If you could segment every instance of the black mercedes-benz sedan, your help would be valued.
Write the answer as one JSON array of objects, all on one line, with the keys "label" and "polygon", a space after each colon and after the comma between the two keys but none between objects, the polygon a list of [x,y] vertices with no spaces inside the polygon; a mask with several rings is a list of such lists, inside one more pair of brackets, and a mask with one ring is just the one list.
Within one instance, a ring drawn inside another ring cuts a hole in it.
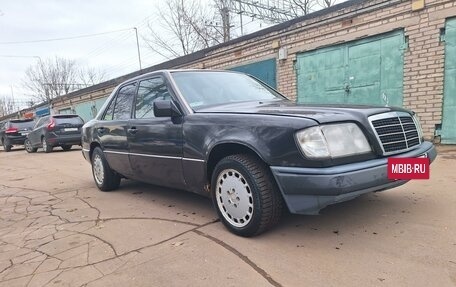
[{"label": "black mercedes-benz sedan", "polygon": [[401,108],[360,106],[322,106],[302,105],[288,100],[272,88],[250,76],[237,72],[202,70],[167,70],[149,73],[124,82],[114,90],[94,120],[85,124],[82,133],[83,156],[92,164],[94,181],[100,190],[107,191],[118,188],[122,177],[177,189],[182,189],[212,197],[214,206],[221,220],[230,231],[243,236],[253,236],[268,229],[278,222],[283,208],[287,207],[290,212],[301,214],[315,214],[328,205],[352,199],[364,193],[384,190],[402,185],[408,180],[392,180],[387,177],[388,157],[427,157],[432,162],[437,155],[433,144],[423,140],[421,128],[415,113]]}]

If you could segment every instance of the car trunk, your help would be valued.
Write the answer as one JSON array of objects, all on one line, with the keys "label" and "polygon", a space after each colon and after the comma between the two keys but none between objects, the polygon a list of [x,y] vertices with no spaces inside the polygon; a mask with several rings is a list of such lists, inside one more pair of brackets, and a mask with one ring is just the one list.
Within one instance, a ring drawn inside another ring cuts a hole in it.
[{"label": "car trunk", "polygon": [[78,116],[74,115],[69,115],[67,116],[54,116],[53,119],[55,126],[53,131],[58,135],[71,135],[80,134],[81,132],[81,127],[82,127],[84,123],[82,119]]},{"label": "car trunk", "polygon": [[34,123],[33,121],[17,121],[14,120],[10,121],[9,126],[6,130],[6,134],[10,136],[24,136],[28,134],[33,129]]}]

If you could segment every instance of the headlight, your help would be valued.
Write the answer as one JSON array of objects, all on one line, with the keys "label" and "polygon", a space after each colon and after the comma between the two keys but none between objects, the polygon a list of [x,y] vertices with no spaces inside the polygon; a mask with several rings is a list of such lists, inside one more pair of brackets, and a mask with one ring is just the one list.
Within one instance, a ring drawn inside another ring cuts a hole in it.
[{"label": "headlight", "polygon": [[418,117],[416,113],[413,114],[413,119],[415,123],[418,134],[420,141],[424,140],[423,139],[423,133],[421,125]]},{"label": "headlight", "polygon": [[300,131],[295,134],[300,147],[306,156],[310,158],[333,158],[366,153],[371,151],[371,148],[366,138],[363,133],[355,123],[344,123],[342,124],[337,124],[317,126]]}]

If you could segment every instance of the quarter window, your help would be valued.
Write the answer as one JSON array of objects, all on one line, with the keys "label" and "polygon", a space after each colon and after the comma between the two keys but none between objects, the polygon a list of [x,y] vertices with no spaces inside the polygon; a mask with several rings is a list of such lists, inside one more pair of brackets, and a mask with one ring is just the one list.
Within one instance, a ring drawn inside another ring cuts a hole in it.
[{"label": "quarter window", "polygon": [[133,101],[136,88],[135,84],[129,84],[129,85],[122,87],[119,91],[117,95],[114,111],[112,119],[115,120],[123,120],[130,119]]},{"label": "quarter window", "polygon": [[116,99],[114,98],[110,103],[107,109],[106,110],[104,117],[103,115],[103,120],[112,120],[113,118],[113,113],[115,101]]},{"label": "quarter window", "polygon": [[137,119],[150,118],[154,118],[153,103],[157,100],[167,100],[171,99],[169,91],[163,78],[161,77],[157,77],[141,81],[139,85],[135,108],[135,116]]}]

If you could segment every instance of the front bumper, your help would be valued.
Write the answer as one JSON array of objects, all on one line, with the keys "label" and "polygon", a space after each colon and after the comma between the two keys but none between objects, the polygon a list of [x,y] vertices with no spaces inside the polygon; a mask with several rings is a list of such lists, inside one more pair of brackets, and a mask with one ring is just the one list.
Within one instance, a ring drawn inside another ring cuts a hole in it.
[{"label": "front bumper", "polygon": [[[291,213],[306,214],[317,214],[320,210],[328,205],[349,200],[357,197],[365,193],[379,191],[399,186],[407,182],[407,180],[400,180],[392,181],[387,178],[387,158],[381,158],[357,163],[325,168],[304,168],[272,166],[271,169],[274,176],[285,201]],[[403,154],[394,155],[394,157],[417,157],[426,154],[432,163],[437,155],[435,148],[431,142],[423,142],[418,148]]]}]

